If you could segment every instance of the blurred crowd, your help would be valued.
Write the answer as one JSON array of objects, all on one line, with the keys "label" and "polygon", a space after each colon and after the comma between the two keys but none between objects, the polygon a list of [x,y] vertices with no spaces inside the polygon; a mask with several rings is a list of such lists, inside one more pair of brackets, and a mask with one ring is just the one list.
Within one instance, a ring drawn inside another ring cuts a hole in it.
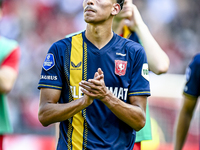
[{"label": "blurred crowd", "polygon": [[[47,52],[52,43],[65,37],[65,35],[85,29],[86,24],[83,19],[83,15],[82,0],[5,0],[4,10],[4,15],[0,23],[0,34],[6,37],[17,40],[19,42],[21,50],[21,57],[19,75],[14,88],[9,95],[10,114],[15,133],[27,133],[50,134],[54,134],[54,128],[51,126],[44,129],[40,124],[37,118],[37,114],[39,99],[39,91],[37,87],[43,62]],[[196,0],[191,1],[187,0],[134,0],[133,2],[138,8],[144,20],[148,26],[151,32],[164,51],[167,53],[170,59],[170,67],[168,73],[184,74],[187,65],[194,55],[199,52],[200,42],[200,27],[199,29],[200,21],[200,1]]]}]

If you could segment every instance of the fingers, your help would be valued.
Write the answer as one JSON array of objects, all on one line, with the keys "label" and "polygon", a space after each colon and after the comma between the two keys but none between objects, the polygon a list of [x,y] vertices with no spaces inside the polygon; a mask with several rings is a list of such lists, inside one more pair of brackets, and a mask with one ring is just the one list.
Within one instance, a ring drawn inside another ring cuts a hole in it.
[{"label": "fingers", "polygon": [[94,75],[94,79],[98,77],[99,75],[99,73],[97,71]]},{"label": "fingers", "polygon": [[104,75],[103,77],[103,70],[102,72],[101,68],[98,68],[97,72],[95,73],[94,78],[95,80],[99,80],[103,79]]},{"label": "fingers", "polygon": [[[104,77],[103,73],[102,75],[99,75],[93,79],[89,79],[88,82],[90,82],[94,80],[98,80],[99,81],[104,78]],[[95,82],[94,81],[94,83],[95,83]]]},{"label": "fingers", "polygon": [[101,80],[104,79],[104,75],[102,70],[100,69],[102,68],[98,68],[97,72],[94,74],[94,79],[89,79],[87,83],[87,81],[81,81],[79,85],[82,87],[87,89],[88,90],[94,89],[98,89],[98,86],[102,86],[103,85]]},{"label": "fingers", "polygon": [[104,79],[104,75],[102,70],[100,69],[102,68],[98,68],[97,72],[94,74],[94,78],[92,79],[87,80],[89,81],[81,81],[79,84],[80,88],[81,86],[81,91],[88,96],[94,98],[100,99],[104,98],[106,93],[107,93],[107,88],[105,86]]},{"label": "fingers", "polygon": [[[95,99],[100,99],[100,100],[104,98],[107,92],[107,89],[104,84],[104,86],[98,86],[90,82],[85,81],[81,81],[79,84],[81,87],[81,91],[88,96]],[[98,82],[101,83],[100,81],[96,80],[93,79],[93,80]]]},{"label": "fingers", "polygon": [[97,89],[98,91],[98,86],[97,86],[90,82],[85,81],[81,81],[79,84],[80,86],[90,92],[95,93],[96,93]]},{"label": "fingers", "polygon": [[89,79],[88,82],[92,83],[97,86],[102,86],[103,84],[102,83],[102,79],[104,79],[104,75],[103,74],[99,75],[96,79]]},{"label": "fingers", "polygon": [[101,74],[102,76],[103,72],[101,69],[102,68],[98,68],[98,72],[100,76]]},{"label": "fingers", "polygon": [[91,97],[95,97],[95,93],[94,95],[92,92],[90,92],[87,90],[83,88],[81,88],[81,91],[86,95]]}]

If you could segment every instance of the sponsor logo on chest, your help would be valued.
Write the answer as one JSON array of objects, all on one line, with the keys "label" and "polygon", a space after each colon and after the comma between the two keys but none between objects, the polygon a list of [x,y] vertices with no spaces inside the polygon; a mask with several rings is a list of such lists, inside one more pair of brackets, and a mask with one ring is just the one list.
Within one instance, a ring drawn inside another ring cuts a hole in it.
[{"label": "sponsor logo on chest", "polygon": [[71,67],[72,65],[71,70],[81,70],[81,68],[82,62],[79,62],[76,66],[74,62],[71,62]]}]

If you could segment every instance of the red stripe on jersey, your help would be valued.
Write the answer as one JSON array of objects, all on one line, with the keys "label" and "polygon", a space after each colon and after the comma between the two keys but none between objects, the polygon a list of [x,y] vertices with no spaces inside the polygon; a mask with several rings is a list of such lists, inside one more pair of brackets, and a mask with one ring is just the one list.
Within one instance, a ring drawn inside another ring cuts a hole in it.
[{"label": "red stripe on jersey", "polygon": [[18,46],[17,48],[16,48],[7,56],[3,62],[2,61],[1,67],[6,66],[8,66],[12,68],[17,72],[18,72],[19,66],[20,52],[20,50]]},{"label": "red stripe on jersey", "polygon": [[2,135],[0,135],[0,150],[4,149],[3,148],[3,140],[4,136]]},{"label": "red stripe on jersey", "polygon": [[136,142],[138,143],[134,143],[134,147],[133,150],[141,150],[141,142]]}]

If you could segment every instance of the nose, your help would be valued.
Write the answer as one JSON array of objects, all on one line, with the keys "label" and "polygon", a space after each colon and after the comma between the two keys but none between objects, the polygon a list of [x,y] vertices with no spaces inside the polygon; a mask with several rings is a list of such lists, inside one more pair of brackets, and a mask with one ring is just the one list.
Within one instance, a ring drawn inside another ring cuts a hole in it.
[{"label": "nose", "polygon": [[87,5],[94,5],[94,0],[85,0],[87,1]]}]

